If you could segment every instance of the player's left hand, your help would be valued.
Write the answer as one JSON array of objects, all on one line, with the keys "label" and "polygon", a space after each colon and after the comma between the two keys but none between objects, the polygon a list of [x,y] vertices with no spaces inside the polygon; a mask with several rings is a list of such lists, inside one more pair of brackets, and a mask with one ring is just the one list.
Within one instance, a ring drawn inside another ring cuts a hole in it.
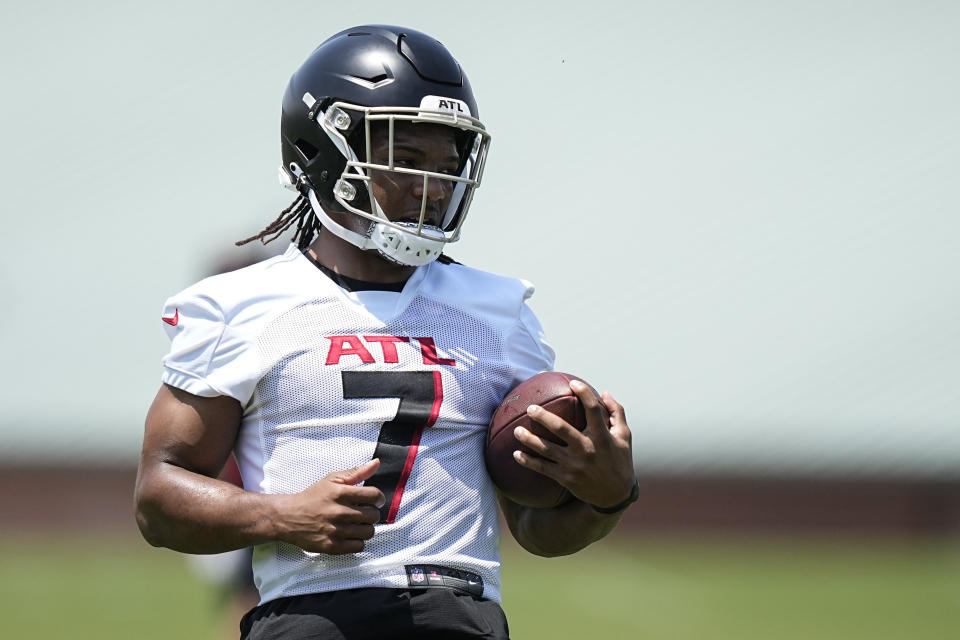
[{"label": "player's left hand", "polygon": [[[534,404],[528,408],[529,416],[548,430],[565,444],[557,444],[539,437],[524,428],[517,428],[514,432],[516,438],[541,457],[532,456],[518,451],[513,454],[519,464],[553,479],[565,487],[579,500],[600,507],[617,505],[628,497],[636,481],[632,453],[632,434],[627,424],[623,407],[605,390],[599,400],[587,385],[574,379],[570,384],[571,389],[580,399],[586,414],[586,428],[581,432],[559,417]],[[611,416],[608,428],[600,405],[601,400]]]}]

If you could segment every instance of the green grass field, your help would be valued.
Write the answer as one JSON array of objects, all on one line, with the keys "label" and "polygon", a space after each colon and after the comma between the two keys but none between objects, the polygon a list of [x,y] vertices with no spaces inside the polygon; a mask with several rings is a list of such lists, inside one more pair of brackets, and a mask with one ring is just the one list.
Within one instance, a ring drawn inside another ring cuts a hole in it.
[{"label": "green grass field", "polygon": [[[764,539],[705,540],[619,537],[567,558],[537,559],[508,544],[504,548],[504,604],[515,640],[570,638],[639,639],[765,639],[923,640],[960,638],[960,541],[808,541]],[[80,539],[7,536],[0,539],[0,610],[3,614],[4,637],[40,639],[53,638],[222,638],[227,626],[213,590],[195,578],[179,554],[150,548],[134,538]]]}]

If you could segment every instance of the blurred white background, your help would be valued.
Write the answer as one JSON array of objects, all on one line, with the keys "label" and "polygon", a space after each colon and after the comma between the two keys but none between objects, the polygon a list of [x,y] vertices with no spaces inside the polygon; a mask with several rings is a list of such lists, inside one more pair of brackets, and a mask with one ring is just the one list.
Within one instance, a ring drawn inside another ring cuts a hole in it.
[{"label": "blurred white background", "polygon": [[446,43],[468,73],[493,142],[488,168],[461,242],[448,253],[467,264],[532,280],[539,288],[532,302],[559,353],[558,366],[611,391],[629,410],[638,464],[656,470],[957,475],[960,470],[960,89],[960,4],[947,1],[810,1],[470,3],[386,2],[60,2],[41,1],[0,5],[2,96],[0,179],[4,250],[0,254],[1,460],[135,465],[145,412],[158,386],[166,339],[158,317],[163,299],[243,253],[231,244],[262,229],[291,199],[278,185],[280,99],[289,76],[323,38],[358,23],[392,23],[423,30]]}]

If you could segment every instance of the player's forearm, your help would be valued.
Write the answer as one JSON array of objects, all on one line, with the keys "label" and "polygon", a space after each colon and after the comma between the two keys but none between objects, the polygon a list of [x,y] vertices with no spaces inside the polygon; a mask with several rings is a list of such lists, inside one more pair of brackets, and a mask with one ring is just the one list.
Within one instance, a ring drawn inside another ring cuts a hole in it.
[{"label": "player's forearm", "polygon": [[566,555],[573,553],[604,537],[615,527],[623,512],[613,514],[600,514],[585,503],[575,500],[556,508],[548,509],[537,509],[521,506],[501,498],[501,508],[513,536],[524,549],[536,555],[547,557]]},{"label": "player's forearm", "polygon": [[274,538],[271,497],[245,491],[229,483],[201,475],[167,463],[159,462],[151,467],[141,468],[136,487],[136,519],[142,535],[151,545],[167,547],[181,552],[202,554],[224,552],[261,543]]}]

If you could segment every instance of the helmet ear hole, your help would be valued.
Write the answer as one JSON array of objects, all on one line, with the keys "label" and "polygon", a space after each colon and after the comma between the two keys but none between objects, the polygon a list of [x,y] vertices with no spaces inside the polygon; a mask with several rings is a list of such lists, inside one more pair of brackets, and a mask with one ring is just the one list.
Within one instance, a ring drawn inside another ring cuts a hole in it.
[{"label": "helmet ear hole", "polygon": [[320,151],[308,141],[302,138],[298,138],[294,143],[294,145],[307,161],[308,163],[314,159]]}]

